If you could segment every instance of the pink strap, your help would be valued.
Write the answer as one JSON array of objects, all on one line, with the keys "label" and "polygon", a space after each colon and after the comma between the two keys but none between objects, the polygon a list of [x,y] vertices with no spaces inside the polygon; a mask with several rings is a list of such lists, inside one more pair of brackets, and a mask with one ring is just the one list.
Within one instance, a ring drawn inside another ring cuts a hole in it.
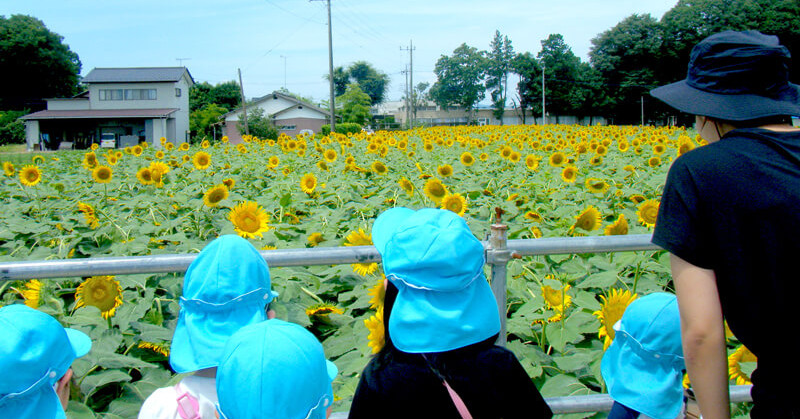
[{"label": "pink strap", "polygon": [[443,383],[447,390],[458,411],[460,415],[463,419],[472,419],[470,412],[461,398],[452,388],[446,380],[443,380]]},{"label": "pink strap", "polygon": [[176,393],[178,396],[176,399],[179,416],[184,419],[202,419],[199,410],[199,401],[188,392],[183,392],[179,382],[174,387]]}]

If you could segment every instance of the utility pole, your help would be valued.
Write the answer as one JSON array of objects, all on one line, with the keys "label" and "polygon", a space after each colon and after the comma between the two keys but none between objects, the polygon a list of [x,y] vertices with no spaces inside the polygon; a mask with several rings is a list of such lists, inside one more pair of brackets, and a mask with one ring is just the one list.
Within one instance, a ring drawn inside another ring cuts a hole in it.
[{"label": "utility pole", "polygon": [[327,1],[328,29],[328,36],[329,58],[329,74],[330,108],[330,131],[335,133],[335,126],[336,122],[335,115],[334,80],[333,67],[332,38],[331,11],[330,0],[309,0],[312,1]]},{"label": "utility pole", "polygon": [[180,67],[183,67],[183,61],[189,60],[192,58],[176,58],[176,61],[178,61]]},{"label": "utility pole", "polygon": [[543,64],[542,69],[542,124],[546,126],[546,116],[545,103],[546,105],[545,98],[545,70],[546,68]]},{"label": "utility pole", "polygon": [[406,50],[409,52],[410,62],[409,79],[408,83],[410,87],[408,90],[410,92],[409,99],[410,97],[409,127],[413,126],[412,118],[416,118],[415,99],[415,94],[413,80],[413,51],[416,49],[413,46],[413,40],[410,40],[409,47],[407,48],[400,47],[401,50]]},{"label": "utility pole", "polygon": [[286,90],[288,90],[286,85],[287,85],[286,81],[287,67],[287,57],[283,55],[280,55],[280,56],[284,61],[284,81],[283,88]]},{"label": "utility pole", "polygon": [[641,104],[641,125],[644,126],[644,110],[643,95],[640,96]]},{"label": "utility pole", "polygon": [[402,71],[405,77],[405,83],[406,93],[405,97],[406,119],[406,125],[409,129],[411,125],[410,122],[410,112],[409,79],[409,75],[408,66],[406,66],[406,69]]},{"label": "utility pole", "polygon": [[249,126],[247,120],[246,100],[245,97],[243,90],[243,86],[241,74],[241,70],[237,68],[238,72],[239,79],[240,85],[240,91],[242,103],[245,130],[245,134],[249,136]]}]

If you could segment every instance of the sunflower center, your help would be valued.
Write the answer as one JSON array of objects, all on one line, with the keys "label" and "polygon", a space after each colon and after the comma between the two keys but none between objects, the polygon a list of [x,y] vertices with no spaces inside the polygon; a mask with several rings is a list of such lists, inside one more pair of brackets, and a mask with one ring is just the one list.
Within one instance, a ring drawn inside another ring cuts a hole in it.
[{"label": "sunflower center", "polygon": [[260,226],[260,222],[258,218],[254,214],[248,213],[244,213],[239,216],[237,224],[239,225],[241,229],[249,233],[254,233],[258,230]]}]

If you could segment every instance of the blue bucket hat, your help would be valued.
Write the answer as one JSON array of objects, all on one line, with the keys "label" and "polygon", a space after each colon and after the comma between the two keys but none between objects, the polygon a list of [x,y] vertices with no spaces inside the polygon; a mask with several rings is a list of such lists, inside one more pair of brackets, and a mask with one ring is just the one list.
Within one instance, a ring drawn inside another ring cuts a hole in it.
[{"label": "blue bucket hat", "polygon": [[186,373],[217,366],[226,341],[243,326],[267,320],[265,308],[277,295],[271,288],[269,269],[261,254],[246,240],[236,235],[224,235],[214,240],[205,247],[191,264],[184,277],[183,295],[180,299],[181,310],[172,341],[170,356],[170,364],[177,373]]},{"label": "blue bucket hat", "polygon": [[496,302],[483,271],[485,261],[483,245],[472,233],[463,218],[448,210],[432,209],[413,210],[406,208],[394,208],[379,214],[372,228],[372,240],[382,258],[383,268],[387,278],[398,288],[398,294],[391,312],[388,328],[393,344],[402,351],[412,353],[444,352],[486,340],[500,331],[500,319]]},{"label": "blue bucket hat", "polygon": [[91,348],[91,340],[87,335],[77,330],[62,327],[56,319],[42,312],[23,305],[13,305],[0,308],[0,329],[3,335],[0,341],[0,370],[5,374],[0,382],[0,417],[22,419],[37,419],[66,418],[62,405],[54,389],[55,383],[64,376],[74,360],[87,354]]},{"label": "blue bucket hat", "polygon": [[216,382],[219,403],[218,410],[224,419],[252,419],[271,418],[294,419],[324,419],[328,408],[333,401],[332,382],[338,372],[336,366],[325,358],[323,348],[315,336],[299,325],[275,319],[244,327],[232,337],[226,346],[219,365]]},{"label": "blue bucket hat", "polygon": [[621,320],[614,325],[615,335],[614,340],[605,353],[601,363],[601,372],[611,397],[616,401],[655,419],[674,419],[680,413],[683,402],[682,380],[685,367],[681,343],[680,318],[676,296],[665,293],[653,293],[633,301],[626,309]]},{"label": "blue bucket hat", "polygon": [[777,37],[766,35],[754,30],[740,32],[726,31],[709,36],[696,45],[691,52],[686,79],[651,90],[651,95],[681,111],[691,114],[733,121],[742,121],[777,116],[800,116],[800,87],[789,82],[790,51],[780,44]]}]

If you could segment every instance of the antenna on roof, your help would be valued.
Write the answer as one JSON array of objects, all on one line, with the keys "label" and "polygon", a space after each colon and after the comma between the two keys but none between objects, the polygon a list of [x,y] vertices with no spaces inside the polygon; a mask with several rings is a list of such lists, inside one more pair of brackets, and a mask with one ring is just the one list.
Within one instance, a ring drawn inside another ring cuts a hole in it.
[{"label": "antenna on roof", "polygon": [[192,59],[190,58],[176,58],[176,62],[177,61],[179,62],[179,66],[183,67],[183,61],[190,60]]}]

